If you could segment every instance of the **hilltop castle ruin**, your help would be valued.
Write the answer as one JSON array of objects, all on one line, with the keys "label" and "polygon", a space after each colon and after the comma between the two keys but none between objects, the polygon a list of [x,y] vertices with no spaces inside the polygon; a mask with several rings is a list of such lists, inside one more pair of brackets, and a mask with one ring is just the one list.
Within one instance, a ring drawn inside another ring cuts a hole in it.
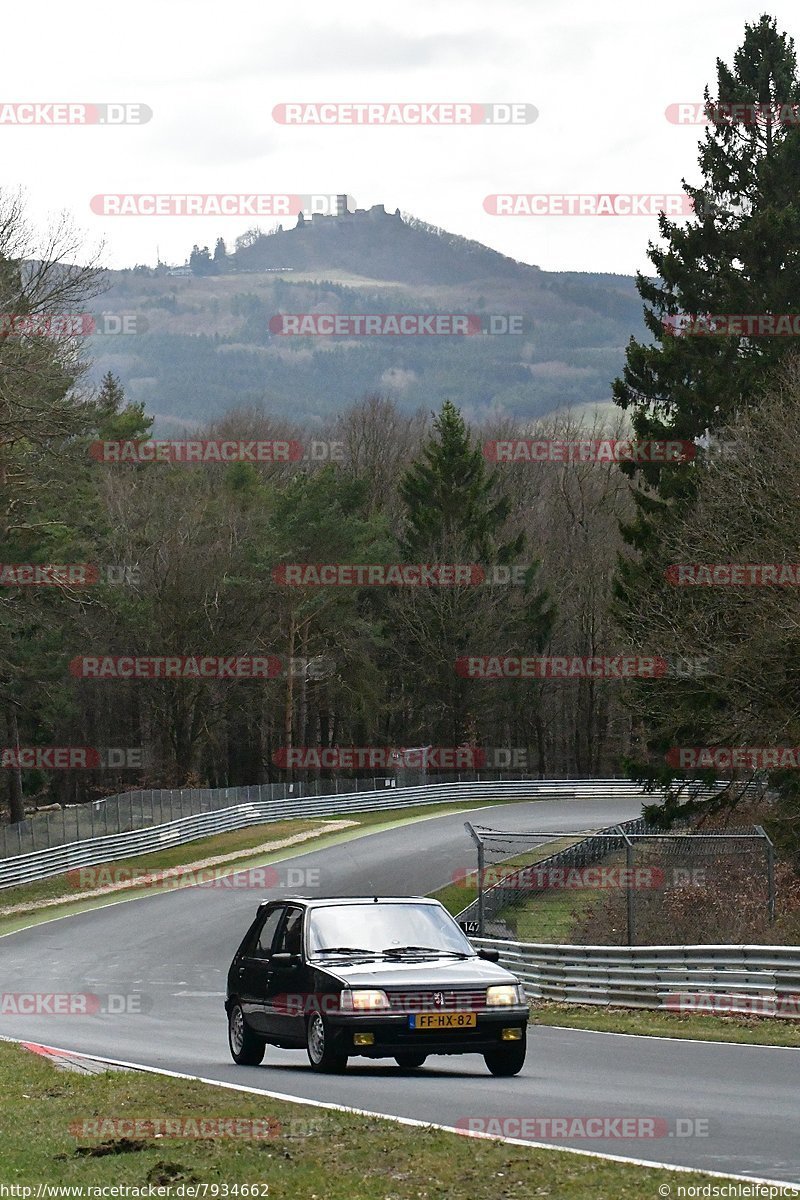
[{"label": "hilltop castle ruin", "polygon": [[348,195],[339,193],[336,198],[336,213],[313,213],[310,218],[305,218],[301,211],[298,215],[296,229],[319,226],[328,223],[335,227],[341,228],[356,221],[375,221],[384,219],[401,220],[400,209],[396,209],[394,214],[387,214],[384,204],[376,204],[368,209],[358,208],[353,211],[348,210]]}]

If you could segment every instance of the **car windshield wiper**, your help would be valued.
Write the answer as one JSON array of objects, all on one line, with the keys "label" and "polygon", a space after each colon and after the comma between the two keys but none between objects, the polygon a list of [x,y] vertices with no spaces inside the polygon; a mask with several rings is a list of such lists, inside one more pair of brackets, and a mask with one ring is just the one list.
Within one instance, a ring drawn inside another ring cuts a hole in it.
[{"label": "car windshield wiper", "polygon": [[382,953],[386,956],[407,953],[421,953],[432,954],[438,956],[447,956],[463,958],[471,957],[471,955],[465,952],[461,952],[433,947],[408,945],[410,946],[392,947],[385,949]]},{"label": "car windshield wiper", "polygon": [[372,956],[378,954],[378,951],[361,948],[344,946],[338,947],[329,947],[321,948],[314,953],[319,954],[330,954],[334,953],[339,954],[368,955]]}]

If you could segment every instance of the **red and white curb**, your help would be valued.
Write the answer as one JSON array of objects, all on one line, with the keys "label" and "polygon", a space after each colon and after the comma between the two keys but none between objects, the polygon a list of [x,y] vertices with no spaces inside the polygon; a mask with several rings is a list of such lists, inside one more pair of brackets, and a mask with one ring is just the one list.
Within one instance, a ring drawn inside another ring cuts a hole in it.
[{"label": "red and white curb", "polygon": [[125,1068],[114,1065],[70,1051],[66,1051],[36,1043],[23,1041],[19,1043],[23,1048],[49,1060],[56,1069],[86,1075],[96,1075],[103,1074],[111,1070],[124,1070]]}]

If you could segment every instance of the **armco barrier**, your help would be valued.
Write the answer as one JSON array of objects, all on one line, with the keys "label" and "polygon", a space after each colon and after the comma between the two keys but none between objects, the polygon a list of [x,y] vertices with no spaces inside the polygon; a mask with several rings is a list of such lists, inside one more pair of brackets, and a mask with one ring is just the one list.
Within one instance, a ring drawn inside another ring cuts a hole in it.
[{"label": "armco barrier", "polygon": [[[92,802],[32,812],[24,821],[0,826],[0,859],[30,854],[53,847],[170,823],[185,817],[209,813],[247,803],[380,791],[388,788],[443,784],[499,781],[511,783],[525,781],[525,777],[500,771],[496,773],[450,773],[437,775],[414,772],[415,777],[405,778],[398,772],[388,777],[318,778],[302,782],[278,782],[229,787],[134,790],[102,798]],[[606,786],[607,780],[551,780],[552,789],[580,786],[588,789]],[[613,787],[635,787],[628,780],[613,780]]]},{"label": "armco barrier", "polygon": [[488,803],[518,799],[537,799],[646,798],[638,786],[627,780],[536,780],[493,781],[467,781],[448,783],[431,783],[418,787],[388,787],[378,790],[316,796],[295,795],[279,800],[254,800],[150,827],[73,842],[26,854],[0,859],[0,889],[57,875],[77,867],[94,865],[148,853],[215,834],[281,820],[385,810],[415,806],[484,800]]},{"label": "armco barrier", "polygon": [[[698,1012],[721,1011],[800,1018],[800,947],[722,945],[615,947],[521,943],[489,938],[471,938],[475,946],[499,950],[501,964],[515,973],[522,981],[531,1000],[677,1011],[677,997],[694,997]],[[719,999],[719,1003],[703,1002],[709,996]],[[682,1010],[689,1011],[691,999]]]}]

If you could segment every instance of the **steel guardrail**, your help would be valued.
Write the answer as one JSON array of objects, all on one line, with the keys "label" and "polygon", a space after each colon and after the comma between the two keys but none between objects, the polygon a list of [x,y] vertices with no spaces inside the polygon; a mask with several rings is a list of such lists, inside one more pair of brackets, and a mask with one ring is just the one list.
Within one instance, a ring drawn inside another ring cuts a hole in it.
[{"label": "steel guardrail", "polygon": [[[220,833],[271,822],[320,816],[338,816],[359,812],[371,812],[441,803],[481,800],[488,802],[511,799],[645,797],[638,785],[623,779],[599,780],[534,780],[468,781],[424,784],[420,786],[394,787],[387,785],[381,789],[324,795],[302,795],[301,790],[283,799],[255,800],[181,818],[148,827],[83,839],[0,859],[0,889],[49,878],[83,866],[95,866],[122,858],[134,857]],[[227,793],[234,789],[218,789]]]},{"label": "steel guardrail", "polygon": [[757,1014],[798,1019],[800,1015],[800,947],[707,945],[616,947],[513,942],[494,938],[472,938],[474,946],[499,950],[501,964],[519,976],[530,1000],[688,1012]]}]

